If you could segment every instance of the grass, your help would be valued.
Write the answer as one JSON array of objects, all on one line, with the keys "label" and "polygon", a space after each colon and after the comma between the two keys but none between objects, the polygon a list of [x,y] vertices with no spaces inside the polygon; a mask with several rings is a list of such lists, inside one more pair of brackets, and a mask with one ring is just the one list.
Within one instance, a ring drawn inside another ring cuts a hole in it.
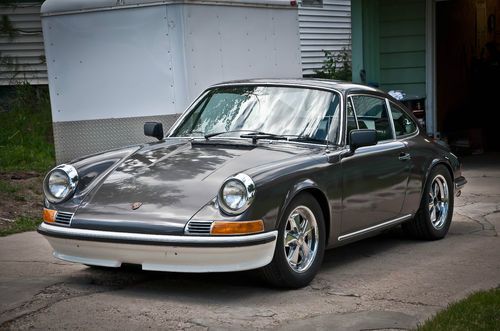
[{"label": "grass", "polygon": [[486,291],[482,291],[475,293],[460,301],[450,305],[445,310],[441,311],[422,325],[417,328],[417,331],[468,331],[479,330],[496,331],[500,330],[500,287]]},{"label": "grass", "polygon": [[0,193],[12,194],[17,192],[18,190],[18,188],[14,185],[4,180],[0,179]]},{"label": "grass", "polygon": [[41,191],[37,186],[41,186],[40,182],[43,174],[55,165],[55,155],[53,141],[50,101],[47,86],[34,87],[26,83],[17,85],[14,89],[3,88],[0,92],[0,214],[4,218],[0,222],[0,237],[16,233],[35,230],[41,222],[39,207],[39,203],[43,198]]},{"label": "grass", "polygon": [[0,112],[0,171],[7,172],[27,171],[44,172],[50,169],[55,163],[50,102],[47,88],[34,87],[28,84],[21,84],[16,87],[15,93],[9,102],[9,110]]},{"label": "grass", "polygon": [[20,217],[6,227],[0,228],[0,237],[22,232],[30,231],[34,231],[42,221],[40,218]]}]

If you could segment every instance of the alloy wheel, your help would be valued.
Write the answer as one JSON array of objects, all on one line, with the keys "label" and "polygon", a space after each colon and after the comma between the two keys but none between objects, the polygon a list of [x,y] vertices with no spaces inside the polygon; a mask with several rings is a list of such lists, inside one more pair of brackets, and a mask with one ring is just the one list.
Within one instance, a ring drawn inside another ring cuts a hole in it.
[{"label": "alloy wheel", "polygon": [[443,176],[439,174],[433,180],[430,187],[429,192],[429,198],[428,209],[430,220],[432,225],[436,230],[440,230],[445,225],[448,214],[449,206],[449,190],[448,185],[446,180]]},{"label": "alloy wheel", "polygon": [[301,273],[307,271],[312,264],[317,254],[319,237],[317,221],[312,211],[307,206],[297,206],[290,214],[286,222],[284,237],[284,243],[285,256],[290,267],[296,272]]}]

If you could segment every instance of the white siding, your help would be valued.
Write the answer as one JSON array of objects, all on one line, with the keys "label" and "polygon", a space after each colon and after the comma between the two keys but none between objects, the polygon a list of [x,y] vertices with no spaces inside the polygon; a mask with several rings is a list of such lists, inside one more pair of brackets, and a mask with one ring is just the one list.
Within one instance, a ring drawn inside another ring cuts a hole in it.
[{"label": "white siding", "polygon": [[301,44],[302,70],[304,75],[314,74],[314,69],[320,69],[324,60],[324,55],[323,50],[327,50],[335,52],[340,51],[346,46],[350,51],[351,39],[351,0],[323,0],[323,7],[299,7],[299,24]]},{"label": "white siding", "polygon": [[[19,30],[13,38],[4,35],[0,35],[0,85],[12,85],[20,81],[27,81],[31,84],[47,84],[47,72],[45,60],[40,14],[40,3],[18,3],[14,6],[0,6],[0,19],[6,14],[14,27]],[[5,62],[10,63],[5,66]]]}]

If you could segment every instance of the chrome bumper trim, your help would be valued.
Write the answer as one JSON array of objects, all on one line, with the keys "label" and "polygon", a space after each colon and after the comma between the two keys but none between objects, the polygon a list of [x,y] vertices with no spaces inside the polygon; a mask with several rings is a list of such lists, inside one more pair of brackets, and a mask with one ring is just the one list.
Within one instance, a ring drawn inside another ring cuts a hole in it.
[{"label": "chrome bumper trim", "polygon": [[275,241],[277,237],[277,231],[266,232],[257,234],[236,236],[189,236],[148,234],[117,232],[71,228],[52,225],[43,222],[38,229],[39,233],[46,236],[69,239],[129,244],[174,246],[195,247],[233,247],[259,245],[270,242]]}]

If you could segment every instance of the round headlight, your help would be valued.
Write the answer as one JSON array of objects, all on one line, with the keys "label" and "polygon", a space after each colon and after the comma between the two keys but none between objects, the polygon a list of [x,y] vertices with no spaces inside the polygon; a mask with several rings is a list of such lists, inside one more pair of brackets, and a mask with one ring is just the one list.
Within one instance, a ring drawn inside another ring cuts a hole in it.
[{"label": "round headlight", "polygon": [[241,173],[227,179],[222,186],[219,192],[218,199],[220,207],[226,214],[235,215],[240,214],[248,208],[252,202],[255,194],[255,186],[253,180],[247,175]]},{"label": "round headlight", "polygon": [[46,198],[52,203],[59,203],[64,201],[70,197],[74,192],[76,188],[78,181],[78,174],[76,170],[73,166],[64,164],[55,168],[48,173],[44,180],[43,188]]}]

